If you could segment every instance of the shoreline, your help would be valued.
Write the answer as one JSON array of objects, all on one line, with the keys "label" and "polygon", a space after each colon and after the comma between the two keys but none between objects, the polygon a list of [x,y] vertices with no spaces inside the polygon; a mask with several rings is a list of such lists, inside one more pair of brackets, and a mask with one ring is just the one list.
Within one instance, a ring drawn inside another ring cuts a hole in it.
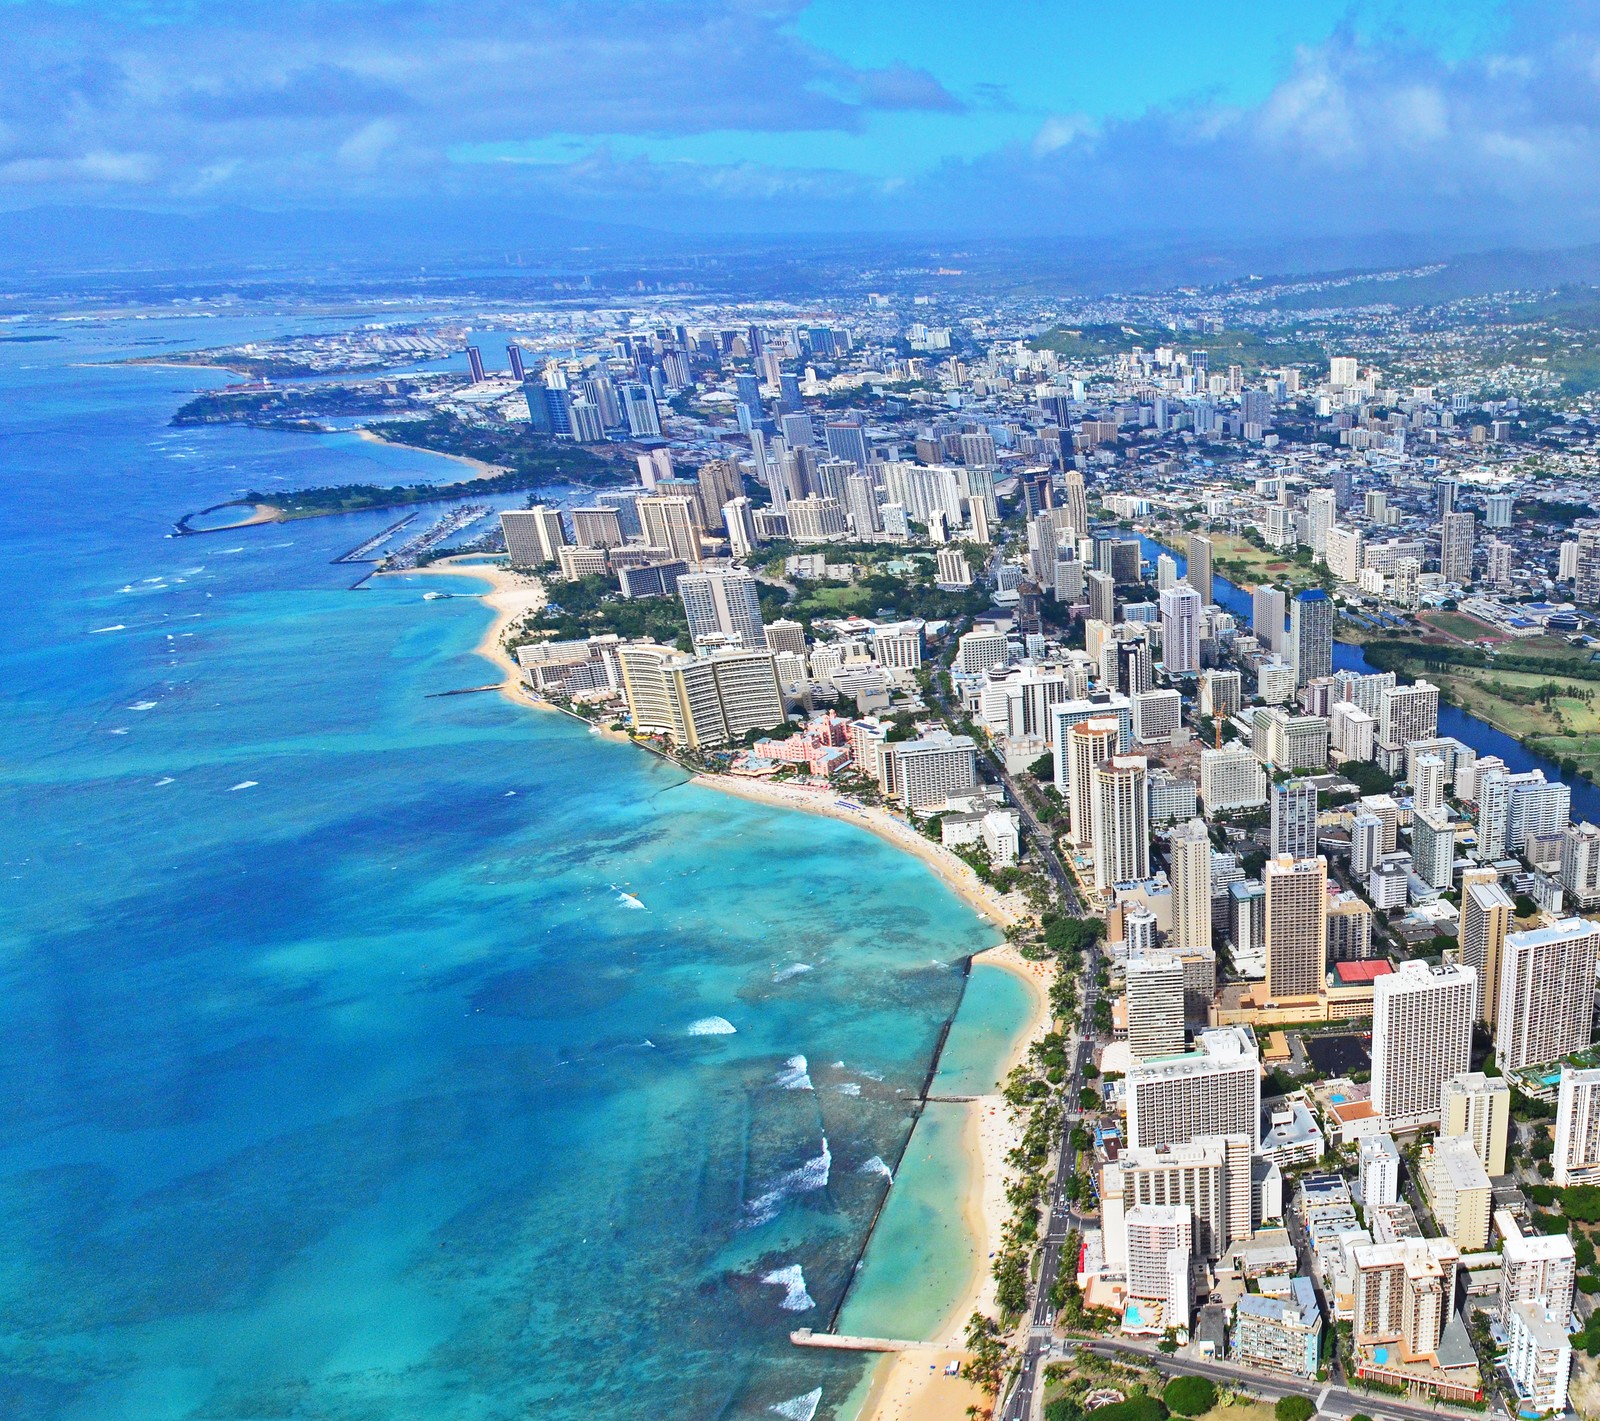
[{"label": "shoreline", "polygon": [[[1014,1174],[1004,1160],[1022,1135],[1014,1114],[996,1092],[957,1107],[966,1111],[961,1143],[970,1182],[957,1205],[977,1258],[975,1269],[932,1330],[939,1352],[916,1351],[883,1357],[866,1373],[866,1392],[854,1421],[964,1421],[968,1406],[984,1402],[977,1386],[942,1373],[947,1362],[966,1360],[964,1325],[974,1310],[993,1310],[995,1285],[988,1261],[1001,1247],[1001,1232],[1011,1212],[1004,1190]],[[997,932],[1030,916],[1019,895],[1002,895],[980,881],[968,864],[881,807],[842,807],[837,792],[701,772],[686,782],[778,808],[825,816],[862,827],[903,852],[911,853]],[[410,573],[478,578],[491,588],[480,598],[497,613],[474,650],[505,673],[500,692],[522,707],[555,710],[522,689],[521,670],[502,645],[505,632],[527,612],[545,604],[543,581],[500,564],[462,564],[443,558],[425,567],[381,575],[398,577]],[[972,965],[987,964],[1024,982],[1032,1008],[1001,1060],[1002,1081],[1050,1027],[1049,989],[1057,967],[1053,961],[1031,961],[1002,936],[994,945],[973,954]],[[596,727],[605,738],[634,745],[632,738]],[[937,1075],[938,1057],[930,1063],[929,1082]],[[965,989],[955,1017],[967,1000]]]},{"label": "shoreline", "polygon": [[512,472],[508,467],[495,465],[469,456],[441,451],[387,439],[365,426],[355,426],[354,431],[360,439],[387,447],[424,453],[464,464],[476,470],[478,478],[489,478]]}]

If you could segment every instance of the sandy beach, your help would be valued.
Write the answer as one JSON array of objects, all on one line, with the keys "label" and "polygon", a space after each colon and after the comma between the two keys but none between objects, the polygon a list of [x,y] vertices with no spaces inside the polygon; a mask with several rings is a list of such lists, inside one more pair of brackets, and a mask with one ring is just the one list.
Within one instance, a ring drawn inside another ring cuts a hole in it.
[{"label": "sandy beach", "polygon": [[390,447],[411,449],[467,465],[477,471],[475,477],[481,478],[492,477],[509,472],[506,467],[496,465],[464,455],[435,450],[386,439],[363,425],[355,431],[362,440],[383,444]]}]

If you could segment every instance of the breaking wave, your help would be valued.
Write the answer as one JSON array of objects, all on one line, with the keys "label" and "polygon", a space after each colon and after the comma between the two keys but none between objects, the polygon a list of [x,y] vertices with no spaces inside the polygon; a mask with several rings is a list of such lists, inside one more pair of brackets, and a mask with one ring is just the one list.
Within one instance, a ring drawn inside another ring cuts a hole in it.
[{"label": "breaking wave", "polygon": [[807,1058],[803,1055],[796,1055],[787,1059],[784,1069],[778,1072],[775,1078],[775,1083],[779,1088],[795,1090],[813,1090],[813,1084],[809,1075]]},{"label": "breaking wave", "polygon": [[737,1028],[725,1018],[720,1016],[711,1016],[694,1021],[687,1029],[687,1034],[691,1036],[712,1036],[736,1034]]},{"label": "breaking wave", "polygon": [[857,1173],[865,1175],[877,1175],[892,1182],[894,1173],[880,1156],[874,1155],[866,1161],[859,1167]]},{"label": "breaking wave", "polygon": [[787,1421],[812,1421],[820,1405],[823,1393],[822,1388],[818,1387],[805,1394],[770,1406],[767,1410]]},{"label": "breaking wave", "polygon": [[787,1199],[826,1188],[830,1180],[832,1156],[825,1136],[820,1155],[781,1175],[771,1189],[746,1204],[746,1208],[751,1224],[761,1224],[773,1218]]},{"label": "breaking wave", "polygon": [[786,1311],[801,1312],[813,1309],[817,1304],[806,1289],[802,1266],[797,1264],[784,1267],[765,1274],[760,1281],[764,1284],[785,1288],[785,1295],[780,1305]]}]

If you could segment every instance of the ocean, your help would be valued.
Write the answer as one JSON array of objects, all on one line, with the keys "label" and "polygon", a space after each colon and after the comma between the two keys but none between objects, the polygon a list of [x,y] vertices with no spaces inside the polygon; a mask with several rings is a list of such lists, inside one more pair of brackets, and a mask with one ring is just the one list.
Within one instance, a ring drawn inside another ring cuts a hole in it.
[{"label": "ocean", "polygon": [[[262,314],[14,321],[0,325],[0,552],[6,572],[5,736],[0,753],[0,1189],[0,1414],[17,1421],[378,1421],[382,1418],[833,1417],[866,1364],[790,1347],[792,1326],[826,1326],[843,1297],[908,1136],[937,1040],[964,992],[966,958],[997,934],[916,861],[849,824],[774,810],[698,787],[655,758],[494,694],[439,696],[493,679],[473,650],[489,620],[470,582],[373,580],[332,561],[395,519],[382,512],[173,538],[176,518],[254,487],[459,478],[458,464],[339,436],[168,427],[174,409],[223,373],[100,362],[305,328],[304,316]],[[896,1316],[914,1323],[972,1252],[970,1239],[934,1248],[915,1229],[872,1270]],[[1024,1006],[982,966],[948,1066],[964,1082],[992,1077]],[[935,1126],[923,1152],[959,1170]]]}]

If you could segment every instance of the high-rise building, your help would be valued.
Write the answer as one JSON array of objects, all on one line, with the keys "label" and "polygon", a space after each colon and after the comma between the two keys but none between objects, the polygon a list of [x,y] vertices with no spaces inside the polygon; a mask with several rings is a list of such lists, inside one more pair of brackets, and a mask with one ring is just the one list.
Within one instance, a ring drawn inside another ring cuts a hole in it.
[{"label": "high-rise building", "polygon": [[1261,807],[1267,802],[1268,777],[1259,759],[1244,745],[1237,742],[1222,748],[1201,751],[1201,793],[1207,815],[1213,815],[1234,809]]},{"label": "high-rise building", "polygon": [[1475,1253],[1484,1249],[1488,1243],[1493,1187],[1482,1161],[1466,1137],[1441,1134],[1424,1154],[1421,1171],[1424,1188],[1441,1231],[1465,1253]]},{"label": "high-rise building", "polygon": [[1402,747],[1413,741],[1433,738],[1437,735],[1439,693],[1437,687],[1423,679],[1409,685],[1392,687],[1379,693],[1378,737],[1381,744]]},{"label": "high-rise building", "polygon": [[1453,1312],[1460,1251],[1450,1239],[1408,1238],[1399,1242],[1356,1246],[1351,1252],[1355,1266],[1353,1340],[1358,1347],[1395,1349],[1401,1363],[1435,1359],[1444,1328]]},{"label": "high-rise building", "polygon": [[1308,779],[1294,779],[1273,785],[1270,794],[1270,856],[1275,857],[1287,856],[1292,859],[1311,859],[1317,855],[1318,794],[1315,783]]},{"label": "high-rise building", "polygon": [[1447,812],[1416,809],[1412,822],[1412,849],[1414,870],[1423,883],[1438,889],[1448,889],[1452,883],[1455,854],[1455,829]]},{"label": "high-rise building", "polygon": [[971,737],[934,729],[917,740],[885,743],[879,750],[879,782],[885,794],[898,798],[909,809],[922,810],[942,804],[954,793],[971,787],[975,782],[975,743]]},{"label": "high-rise building", "polygon": [[1358,1177],[1357,1196],[1368,1215],[1375,1209],[1398,1202],[1401,1159],[1399,1150],[1393,1138],[1385,1133],[1363,1137],[1358,1145]]},{"label": "high-rise building", "polygon": [[636,731],[665,735],[680,747],[692,750],[739,742],[752,730],[770,730],[785,723],[781,689],[771,651],[719,651],[704,655],[685,655],[670,647],[647,643],[624,643],[617,648],[623,687]]},{"label": "high-rise building", "polygon": [[748,558],[759,543],[754,518],[754,507],[749,497],[741,496],[726,503],[722,509],[723,522],[729,538],[729,550],[734,558]]},{"label": "high-rise building", "polygon": [[1578,825],[1569,825],[1564,833],[1560,874],[1562,884],[1571,900],[1571,905],[1580,910],[1591,910],[1600,906],[1600,828],[1586,821]]},{"label": "high-rise building", "polygon": [[1158,592],[1174,586],[1178,581],[1176,560],[1168,553],[1160,553],[1156,560],[1156,585]]},{"label": "high-rise building", "polygon": [[1506,1319],[1507,1348],[1504,1362],[1519,1398],[1519,1412],[1535,1415],[1563,1415],[1567,1412],[1572,1361],[1572,1347],[1568,1332],[1567,1314],[1557,1314],[1552,1310],[1532,1303],[1520,1302],[1509,1307]]},{"label": "high-rise building", "polygon": [[1064,505],[1068,526],[1078,538],[1088,536],[1089,524],[1087,498],[1085,485],[1082,473],[1069,467],[1064,476]]},{"label": "high-rise building", "polygon": [[1253,1144],[1260,1140],[1260,1069],[1257,1045],[1245,1028],[1233,1027],[1201,1031],[1191,1052],[1137,1064],[1127,1072],[1124,1091],[1128,1120],[1128,1143],[1135,1148],[1182,1144],[1201,1135],[1246,1135]]},{"label": "high-rise building", "polygon": [[572,510],[574,541],[580,548],[607,548],[620,547],[625,540],[616,510],[612,508],[596,507],[592,508],[576,508]]},{"label": "high-rise building", "polygon": [[1553,1167],[1553,1182],[1558,1187],[1600,1181],[1600,1068],[1578,1069],[1564,1066],[1560,1073]]},{"label": "high-rise building", "polygon": [[1210,604],[1212,600],[1213,580],[1213,545],[1210,539],[1197,533],[1192,533],[1187,536],[1186,553],[1186,581],[1200,596],[1203,604]]},{"label": "high-rise building", "polygon": [[1149,876],[1149,844],[1147,783],[1148,760],[1143,756],[1116,756],[1101,762],[1092,771],[1091,825],[1096,890],[1105,894],[1117,883],[1141,880]]},{"label": "high-rise building", "polygon": [[510,563],[513,567],[536,567],[556,562],[560,548],[568,544],[558,509],[540,505],[526,510],[505,510],[499,514]]},{"label": "high-rise building", "polygon": [[1552,1063],[1591,1044],[1597,962],[1600,958],[1600,925],[1575,916],[1554,924],[1507,935],[1503,951],[1495,1036],[1496,1061],[1504,1071]]},{"label": "high-rise building", "polygon": [[1326,863],[1320,856],[1296,860],[1286,856],[1267,860],[1263,878],[1266,900],[1265,928],[1267,965],[1266,988],[1268,1000],[1279,1003],[1292,999],[1314,997],[1323,988],[1326,969]]},{"label": "high-rise building", "polygon": [[1085,588],[1088,600],[1089,618],[1111,625],[1116,619],[1115,581],[1110,572],[1092,570],[1085,573]]},{"label": "high-rise building", "polygon": [[1414,959],[1402,962],[1394,972],[1380,976],[1375,983],[1372,1056],[1371,1099],[1387,1131],[1408,1131],[1439,1120],[1444,1081],[1469,1070],[1477,975],[1473,968],[1454,964],[1436,966]]},{"label": "high-rise building", "polygon": [[1346,891],[1329,898],[1326,916],[1326,949],[1328,965],[1349,961],[1364,961],[1373,957],[1372,910],[1356,893]]},{"label": "high-rise building", "polygon": [[1159,1329],[1188,1328],[1190,1320],[1190,1290],[1193,1214],[1182,1205],[1138,1205],[1126,1211],[1127,1263],[1127,1294],[1149,1312],[1150,1325]]},{"label": "high-rise building", "polygon": [[1257,586],[1252,593],[1252,630],[1261,643],[1275,653],[1282,653],[1288,644],[1285,623],[1287,612],[1287,599],[1283,589],[1270,586]]},{"label": "high-rise building", "polygon": [[1184,1038],[1184,976],[1182,961],[1175,954],[1157,952],[1138,956],[1130,955],[1126,965],[1125,990],[1128,1047],[1134,1057],[1141,1060],[1182,1052]]},{"label": "high-rise building", "polygon": [[743,570],[690,573],[678,579],[677,590],[684,607],[692,640],[698,641],[715,634],[737,638],[745,649],[755,649],[766,645],[756,579]]},{"label": "high-rise building", "polygon": [[1464,881],[1461,895],[1459,934],[1461,962],[1475,970],[1478,980],[1474,1017],[1494,1030],[1498,1009],[1501,966],[1505,942],[1514,912],[1514,903],[1497,881],[1468,883]]},{"label": "high-rise building", "polygon": [[1475,515],[1469,511],[1445,513],[1441,526],[1441,574],[1446,582],[1464,586],[1471,583],[1475,537]]},{"label": "high-rise building", "polygon": [[1524,1235],[1508,1210],[1496,1214],[1495,1223],[1503,1235],[1501,1262],[1501,1319],[1505,1321],[1511,1307],[1518,1303],[1537,1302],[1564,1318],[1571,1313],[1576,1273],[1575,1250],[1569,1233]]},{"label": "high-rise building", "polygon": [[1238,1240],[1250,1237],[1253,1222],[1252,1143],[1247,1135],[1217,1136],[1208,1134],[1179,1145],[1122,1150],[1101,1172],[1101,1196],[1107,1269],[1121,1274],[1126,1268],[1126,1211],[1141,1205],[1175,1205],[1187,1208],[1192,1215],[1194,1251],[1199,1256],[1216,1260]]},{"label": "high-rise building", "polygon": [[1351,825],[1351,873],[1363,882],[1383,853],[1383,820],[1370,812],[1362,812],[1354,816]]},{"label": "high-rise building", "polygon": [[1442,756],[1432,753],[1415,756],[1412,769],[1413,791],[1413,800],[1415,808],[1431,813],[1440,813],[1445,807],[1446,764]]},{"label": "high-rise building", "polygon": [[1238,714],[1242,705],[1242,680],[1240,671],[1232,670],[1209,669],[1202,674],[1200,686],[1199,709],[1201,715],[1222,719]]},{"label": "high-rise building", "polygon": [[1331,675],[1334,609],[1331,599],[1320,589],[1305,589],[1296,595],[1290,607],[1289,659],[1294,668],[1296,686],[1301,687],[1313,680]]},{"label": "high-rise building", "polygon": [[1506,1174],[1506,1151],[1510,1114],[1510,1090],[1503,1078],[1486,1076],[1479,1072],[1470,1072],[1447,1079],[1443,1086],[1440,1137],[1466,1137],[1489,1175],[1497,1177]]},{"label": "high-rise building", "polygon": [[1168,672],[1176,675],[1197,674],[1200,670],[1202,613],[1204,604],[1200,593],[1192,587],[1180,584],[1159,594],[1162,634],[1162,660]]},{"label": "high-rise building", "polygon": [[1172,947],[1176,953],[1209,952],[1212,947],[1212,904],[1210,875],[1212,847],[1207,826],[1203,820],[1195,818],[1172,829],[1170,849],[1173,914]]},{"label": "high-rise building", "polygon": [[698,567],[701,560],[700,540],[695,517],[694,500],[685,495],[653,495],[639,498],[636,505],[640,518],[644,537],[648,545],[667,549],[672,555]]}]

